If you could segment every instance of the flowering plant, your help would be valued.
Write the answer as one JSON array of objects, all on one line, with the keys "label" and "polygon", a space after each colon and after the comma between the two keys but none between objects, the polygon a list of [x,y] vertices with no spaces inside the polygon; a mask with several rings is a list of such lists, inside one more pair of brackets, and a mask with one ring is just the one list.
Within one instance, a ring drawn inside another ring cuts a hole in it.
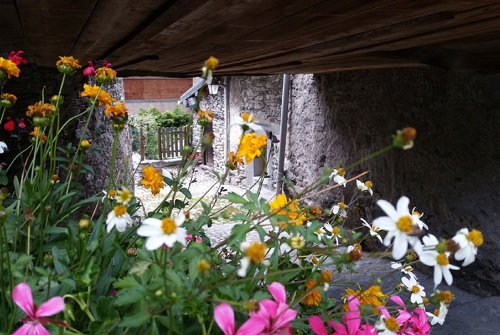
[{"label": "flowering plant", "polygon": [[[348,166],[325,167],[321,177],[299,192],[289,180],[283,180],[294,191],[292,197],[282,194],[268,200],[260,196],[265,172],[253,189],[241,194],[223,192],[223,184],[231,172],[259,157],[265,158],[267,135],[260,135],[253,114],[243,114],[239,123],[242,134],[238,147],[229,153],[225,172],[218,176],[215,195],[194,199],[189,189],[193,181],[195,152],[203,153],[213,140],[213,133],[186,151],[174,174],[163,174],[152,166],[144,166],[141,184],[156,196],[164,188],[168,190],[155,210],[143,215],[139,209],[143,206],[128,186],[130,181],[114,176],[118,137],[126,127],[128,115],[125,103],[115,100],[105,89],[117,78],[109,63],[91,64],[83,72],[96,84],[84,84],[81,96],[88,99],[88,109],[65,121],[58,112],[64,98],[60,95],[32,104],[26,114],[33,126],[32,139],[22,173],[13,180],[13,190],[3,189],[0,193],[0,333],[5,334],[165,334],[293,334],[428,334],[435,323],[443,324],[452,296],[451,292],[436,290],[443,279],[450,285],[453,281],[451,260],[463,261],[462,267],[472,263],[483,240],[480,231],[463,228],[452,238],[443,239],[427,233],[422,213],[409,209],[409,199],[402,195],[395,207],[384,199],[376,202],[386,214],[369,223],[363,219],[355,230],[343,225],[356,199],[373,195],[373,182],[361,180],[367,172],[350,177],[350,171],[364,161],[395,148],[411,149],[417,131],[409,127],[396,132],[390,145]],[[80,171],[86,167],[85,155],[93,146],[82,136],[75,145],[60,145],[60,132],[76,119],[83,119],[86,129],[93,113],[103,113],[115,134],[111,152],[111,166],[105,195],[81,199]],[[383,289],[377,278],[367,286],[335,279],[339,273],[354,270],[360,257],[368,257],[360,245],[369,238],[380,242],[382,251],[371,254],[393,257],[396,262],[386,270],[401,274],[397,284]],[[19,76],[22,52],[0,59],[1,100],[2,115],[17,102],[12,94],[2,92],[8,79]],[[350,182],[356,183],[357,194],[351,201],[334,204],[331,208],[320,208],[308,201],[331,189],[341,189]],[[204,231],[223,215],[235,223],[228,238],[212,245]],[[419,262],[434,268],[434,289],[428,294],[412,271],[412,265]],[[56,66],[63,75],[61,88],[66,78],[81,68],[74,57],[61,57]],[[219,62],[211,56],[202,68],[204,79],[210,80]],[[197,114],[200,127],[208,127],[215,116],[211,111],[200,110]],[[239,211],[229,214],[216,205],[221,200],[241,207]],[[333,286],[342,287],[343,294],[331,296]],[[5,143],[0,141],[0,151],[7,150]],[[256,232],[256,237],[251,239],[249,232]]]}]

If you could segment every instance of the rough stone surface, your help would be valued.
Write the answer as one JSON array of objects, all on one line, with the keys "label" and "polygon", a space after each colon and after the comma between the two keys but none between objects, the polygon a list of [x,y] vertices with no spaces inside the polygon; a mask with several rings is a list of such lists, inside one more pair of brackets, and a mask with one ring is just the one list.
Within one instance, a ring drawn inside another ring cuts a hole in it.
[{"label": "rough stone surface", "polygon": [[[418,132],[415,148],[407,151],[395,150],[361,165],[349,172],[348,177],[369,169],[369,175],[362,180],[371,179],[374,183],[375,196],[357,209],[357,216],[370,220],[382,214],[373,201],[382,198],[394,203],[404,194],[409,197],[413,206],[426,215],[422,219],[430,226],[430,232],[445,238],[452,237],[462,227],[481,229],[484,235],[484,244],[479,250],[476,262],[453,273],[460,287],[485,295],[500,293],[500,234],[498,230],[500,204],[500,143],[497,138],[500,133],[500,78],[471,74],[455,73],[432,68],[420,69],[391,69],[340,73],[328,75],[293,75],[292,80],[292,92],[287,153],[288,163],[287,176],[302,186],[319,176],[325,163],[331,166],[338,164],[345,166],[391,143],[391,134],[405,126],[414,126]],[[332,192],[318,200],[327,207],[337,201],[349,201],[354,191],[351,185],[341,192]]]}]

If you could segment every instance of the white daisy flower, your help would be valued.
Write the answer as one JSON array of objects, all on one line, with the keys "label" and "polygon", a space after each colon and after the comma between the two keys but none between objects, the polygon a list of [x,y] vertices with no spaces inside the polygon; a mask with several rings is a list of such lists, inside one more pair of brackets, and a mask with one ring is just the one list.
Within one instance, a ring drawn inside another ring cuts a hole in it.
[{"label": "white daisy flower", "polygon": [[464,260],[462,266],[467,266],[475,261],[475,256],[477,253],[477,247],[483,243],[483,236],[481,232],[475,229],[470,232],[467,228],[462,228],[464,229],[460,229],[452,239],[455,242],[459,245],[460,249],[454,254],[454,258],[458,260]]},{"label": "white daisy flower", "polygon": [[411,292],[410,300],[412,303],[416,303],[420,305],[423,304],[423,299],[426,295],[425,291],[423,286],[419,284],[415,278],[410,276],[409,278],[404,276],[401,280],[402,282],[406,287],[409,292]]},{"label": "white daisy flower", "polygon": [[185,246],[186,244],[186,229],[181,227],[185,220],[185,216],[182,211],[175,219],[168,217],[163,219],[149,218],[145,219],[142,225],[137,229],[137,234],[141,236],[148,237],[145,246],[147,250],[155,250],[164,245],[171,247],[177,242],[178,242]]},{"label": "white daisy flower", "polygon": [[247,273],[248,268],[251,263],[257,264],[261,263],[265,265],[269,265],[269,261],[266,261],[265,259],[268,249],[265,243],[263,243],[256,241],[251,242],[247,241],[243,241],[240,245],[241,252],[245,255],[240,261],[240,267],[237,271],[237,275],[241,277],[245,277]]},{"label": "white daisy flower", "polygon": [[260,135],[265,135],[267,134],[265,130],[259,125],[253,122],[256,120],[254,113],[243,112],[240,116],[236,116],[232,125],[237,125],[239,126],[245,131],[249,129],[253,130],[256,133]]},{"label": "white daisy flower", "polygon": [[347,181],[344,177],[345,173],[345,170],[341,168],[337,169],[334,169],[332,173],[330,174],[329,178],[335,182],[336,183],[344,186],[345,187],[346,187]]},{"label": "white daisy flower", "polygon": [[356,185],[357,189],[361,192],[369,192],[371,196],[373,196],[372,183],[369,181],[368,181],[364,183],[358,180],[356,180]]},{"label": "white daisy flower", "polygon": [[416,210],[416,207],[413,207],[412,211],[412,215],[414,215],[418,216],[419,220],[416,223],[420,229],[426,228],[424,229],[428,230],[428,226],[423,222],[419,219],[425,214],[423,213],[421,213]]},{"label": "white daisy flower", "polygon": [[410,214],[408,204],[409,206],[409,199],[404,196],[399,199],[395,208],[388,202],[382,199],[376,202],[387,215],[382,217],[377,218],[373,221],[373,225],[380,229],[385,230],[388,232],[384,239],[384,245],[389,246],[394,238],[392,253],[393,259],[398,260],[404,257],[408,249],[408,242],[417,252],[421,249],[421,244],[418,238],[411,235],[418,227],[417,222],[420,218],[416,215]]},{"label": "white daisy flower", "polygon": [[411,265],[402,266],[404,265],[398,262],[391,262],[391,268],[396,269],[400,269],[400,271],[406,275],[408,275],[411,277],[415,278],[416,282],[418,280],[416,275],[413,272],[413,267],[409,266]]},{"label": "white daisy flower", "polygon": [[369,224],[367,221],[362,218],[361,217],[362,225],[370,229],[369,232],[372,237],[376,237],[381,243],[383,243],[382,239],[378,232],[379,232],[379,230],[378,228],[374,226]]},{"label": "white daisy flower", "polygon": [[124,232],[128,226],[132,226],[132,220],[131,216],[127,213],[127,209],[125,205],[118,204],[114,208],[108,215],[106,220],[107,230],[108,234],[114,226],[120,232]]},{"label": "white daisy flower", "polygon": [[442,326],[445,321],[445,319],[448,312],[448,308],[447,305],[442,302],[441,301],[439,310],[435,310],[434,313],[426,312],[430,319],[430,324],[432,325],[436,325],[434,324],[438,323]]},{"label": "white daisy flower", "polygon": [[3,154],[5,151],[5,149],[8,149],[6,143],[2,141],[0,141],[0,154]]},{"label": "white daisy flower", "polygon": [[340,202],[331,207],[331,211],[333,214],[338,215],[341,217],[347,218],[347,209],[348,209],[347,205],[343,202]]},{"label": "white daisy flower", "polygon": [[122,187],[120,191],[119,189],[116,193],[115,200],[118,202],[116,203],[120,203],[124,205],[128,205],[128,204],[133,198],[133,194],[131,191],[124,187]]},{"label": "white daisy flower", "polygon": [[448,285],[451,285],[453,281],[453,277],[450,270],[458,270],[459,266],[451,265],[449,261],[450,252],[443,252],[441,253],[436,250],[436,246],[440,243],[435,236],[431,234],[428,235],[423,237],[424,246],[419,254],[420,261],[424,264],[430,266],[434,266],[434,277],[435,289],[442,281],[443,277]]}]

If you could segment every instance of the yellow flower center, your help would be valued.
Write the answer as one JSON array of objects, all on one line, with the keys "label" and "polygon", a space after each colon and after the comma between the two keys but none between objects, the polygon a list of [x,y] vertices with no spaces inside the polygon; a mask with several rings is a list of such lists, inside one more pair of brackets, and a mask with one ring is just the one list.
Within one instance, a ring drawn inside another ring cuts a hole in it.
[{"label": "yellow flower center", "polygon": [[163,218],[161,227],[163,232],[167,235],[171,234],[176,231],[177,227],[175,220],[169,217],[164,219]]},{"label": "yellow flower center", "polygon": [[255,117],[254,115],[250,113],[244,112],[241,116],[244,121],[248,123],[251,123],[255,121]]},{"label": "yellow flower center", "polygon": [[449,264],[449,262],[448,258],[445,253],[440,253],[436,258],[438,264],[444,266]]},{"label": "yellow flower center", "polygon": [[328,270],[325,270],[321,272],[321,280],[324,282],[328,282],[332,281],[333,277],[333,276],[332,272]]},{"label": "yellow flower center", "polygon": [[446,304],[450,304],[454,299],[454,296],[451,291],[447,290],[446,290],[438,293],[439,300],[444,303]]},{"label": "yellow flower center", "polygon": [[373,187],[373,185],[371,181],[367,181],[364,183],[366,187],[371,188]]},{"label": "yellow flower center", "polygon": [[338,203],[339,209],[345,209],[346,208],[346,204],[344,202],[340,202]]},{"label": "yellow flower center", "polygon": [[246,252],[246,254],[253,263],[259,263],[263,261],[265,256],[266,250],[267,249],[265,244],[257,242],[253,242],[248,248]]},{"label": "yellow flower center", "polygon": [[315,232],[316,234],[321,235],[323,234],[323,232],[321,228],[318,228]]},{"label": "yellow flower center", "polygon": [[440,312],[439,309],[435,309],[434,313],[433,313],[435,316],[439,316]]},{"label": "yellow flower center", "polygon": [[113,198],[116,197],[116,191],[114,190],[110,190],[107,195],[108,195],[109,198]]},{"label": "yellow flower center", "polygon": [[420,292],[420,288],[416,285],[415,285],[411,288],[411,292],[415,294]]},{"label": "yellow flower center", "polygon": [[335,228],[334,226],[332,232],[334,236],[340,236],[340,234],[341,232],[339,227],[335,226]]},{"label": "yellow flower center", "polygon": [[385,320],[385,324],[387,328],[388,329],[395,332],[396,331],[398,331],[400,327],[397,321],[394,317],[390,317]]},{"label": "yellow flower center", "polygon": [[337,175],[341,176],[342,178],[345,174],[345,170],[343,168],[339,168],[337,171]]},{"label": "yellow flower center", "polygon": [[483,244],[483,237],[482,233],[478,230],[473,229],[468,235],[467,233],[467,239],[477,247]]},{"label": "yellow flower center", "polygon": [[411,232],[412,228],[412,217],[407,215],[405,216],[401,216],[398,220],[396,224],[398,229],[403,232],[407,233]]},{"label": "yellow flower center", "polygon": [[114,212],[117,217],[119,217],[123,216],[126,212],[127,208],[125,206],[121,205],[118,205],[114,207]]}]

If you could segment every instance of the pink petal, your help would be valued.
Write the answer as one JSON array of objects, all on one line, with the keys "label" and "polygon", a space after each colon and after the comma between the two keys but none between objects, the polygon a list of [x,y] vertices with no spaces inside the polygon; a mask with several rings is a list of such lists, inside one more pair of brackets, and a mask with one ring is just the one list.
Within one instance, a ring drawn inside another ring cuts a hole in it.
[{"label": "pink petal", "polygon": [[12,299],[30,318],[34,319],[36,318],[35,313],[35,308],[33,302],[31,289],[29,285],[23,282],[15,287],[12,293]]},{"label": "pink petal", "polygon": [[34,326],[30,324],[24,324],[24,325],[17,329],[12,335],[29,335],[33,333],[32,330],[35,331],[33,328],[34,328]]},{"label": "pink petal", "polygon": [[397,304],[401,306],[405,306],[405,304],[401,298],[397,295],[391,295],[389,299]]},{"label": "pink petal", "polygon": [[57,296],[50,299],[37,308],[36,312],[36,316],[37,318],[49,316],[56,314],[64,310],[65,307],[64,300],[62,297]]},{"label": "pink petal", "polygon": [[236,335],[256,335],[260,334],[263,329],[264,331],[264,329],[266,325],[264,321],[259,317],[254,316],[250,318],[237,330]]},{"label": "pink petal", "polygon": [[222,303],[214,308],[214,319],[222,331],[226,335],[231,335],[235,334],[234,312],[232,308],[228,303]]},{"label": "pink petal", "polygon": [[297,312],[295,310],[286,308],[286,310],[280,313],[279,313],[278,317],[274,320],[272,328],[275,330],[281,329],[289,326],[290,321],[294,320],[296,316]]},{"label": "pink petal", "polygon": [[273,283],[267,286],[271,294],[275,300],[277,302],[281,303],[285,303],[286,301],[286,292],[284,287],[281,283],[277,282],[273,282]]},{"label": "pink petal", "polygon": [[334,330],[335,331],[334,334],[339,335],[348,335],[348,333],[346,327],[340,323],[337,323],[333,321],[332,321],[328,323]]},{"label": "pink petal", "polygon": [[314,315],[309,318],[309,323],[310,327],[314,332],[315,334],[320,335],[328,335],[326,328],[323,323],[322,319],[318,316],[316,315]]}]

